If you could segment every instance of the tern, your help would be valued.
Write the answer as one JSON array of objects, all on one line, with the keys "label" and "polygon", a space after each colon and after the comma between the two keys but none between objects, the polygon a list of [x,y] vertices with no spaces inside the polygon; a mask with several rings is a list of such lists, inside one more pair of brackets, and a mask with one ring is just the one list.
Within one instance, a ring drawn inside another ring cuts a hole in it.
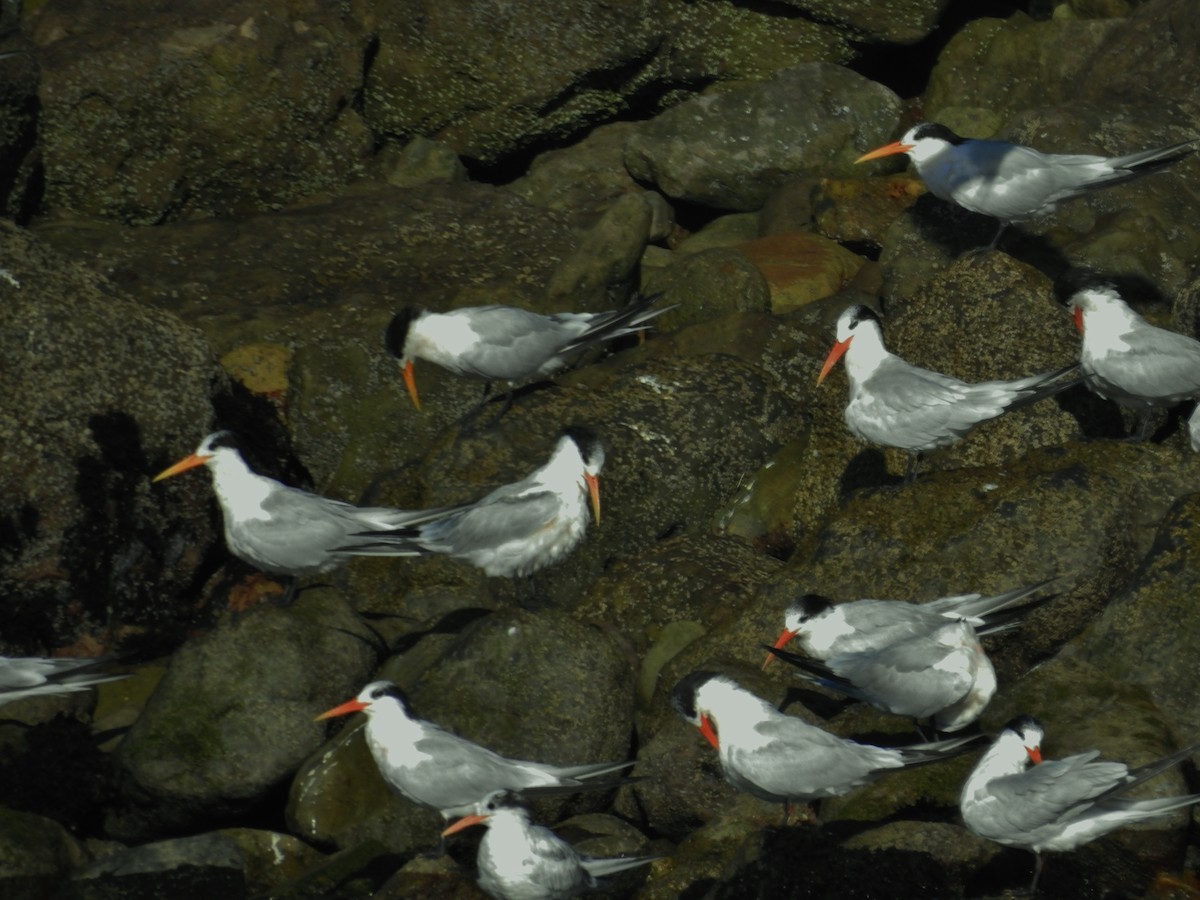
[{"label": "tern", "polygon": [[717,749],[725,778],[736,788],[760,798],[786,804],[794,800],[810,800],[839,795],[897,770],[938,762],[960,753],[976,736],[896,748],[884,748],[844,739],[779,711],[726,676],[698,670],[682,679],[672,691],[672,705],[680,716],[700,729],[703,736]]},{"label": "tern", "polygon": [[445,555],[468,562],[491,576],[525,577],[563,558],[583,540],[587,529],[590,499],[592,517],[600,523],[599,477],[606,455],[597,435],[588,428],[570,427],[563,432],[548,462],[522,480],[498,488],[475,503],[435,511],[417,525],[358,532],[340,551],[355,555],[394,556]]},{"label": "tern", "polygon": [[[1012,605],[1050,583],[1044,582],[989,597],[973,594],[942,598],[923,605],[893,600],[862,600],[837,605],[821,595],[807,594],[787,608],[784,629],[763,666],[777,655],[800,669],[802,677],[893,714],[921,720],[930,719],[941,732],[956,732],[978,719],[998,688],[994,669],[978,637],[1013,627],[1017,619],[1052,598],[1037,600],[1013,610]],[[786,652],[783,648],[796,638],[807,656]]]},{"label": "tern", "polygon": [[1042,761],[1041,743],[1045,731],[1036,718],[1026,715],[1011,720],[984,754],[964,784],[959,803],[965,824],[975,834],[1004,845],[1032,850],[1036,860],[1030,894],[1035,893],[1042,866],[1042,851],[1069,851],[1118,828],[1200,802],[1200,794],[1136,800],[1125,797],[1127,791],[1193,755],[1200,747],[1199,743],[1131,771],[1124,763],[1100,761],[1098,749],[1052,761]]},{"label": "tern", "polygon": [[563,766],[506,758],[482,746],[413,715],[405,693],[391,681],[378,681],[367,684],[356,697],[317,716],[318,721],[362,711],[366,713],[366,742],[382,775],[391,788],[414,803],[439,812],[447,820],[470,814],[495,791],[506,790],[533,797],[540,793],[559,793],[567,789],[585,790],[610,788],[623,781],[599,778],[633,765],[633,761]]},{"label": "tern", "polygon": [[214,491],[223,514],[225,540],[229,550],[240,559],[265,572],[293,577],[326,571],[344,563],[348,557],[339,549],[355,534],[368,529],[389,529],[409,526],[441,514],[441,510],[408,511],[381,507],[359,507],[294,488],[250,470],[239,451],[237,437],[228,431],[218,431],[205,436],[193,453],[153,477],[154,483],[204,465],[211,472]]},{"label": "tern", "polygon": [[1057,204],[1095,190],[1129,181],[1165,167],[1193,153],[1195,141],[1186,141],[1119,157],[1075,154],[1046,154],[1022,145],[1002,141],[965,139],[938,123],[919,123],[908,130],[900,140],[872,150],[855,160],[861,162],[896,154],[908,154],[925,186],[936,196],[971,211],[1000,220],[1000,228],[989,247],[994,249],[1007,225],[1053,211]]},{"label": "tern", "polygon": [[864,305],[851,305],[837,319],[837,339],[824,362],[817,381],[821,384],[838,361],[844,355],[849,383],[849,399],[844,415],[848,430],[864,441],[906,450],[910,458],[906,480],[914,478],[920,453],[953,443],[978,424],[1071,387],[1075,382],[1061,377],[1079,368],[1078,363],[1050,372],[1009,381],[988,381],[971,384],[909,363],[885,348],[878,316]]},{"label": "tern", "polygon": [[[1081,270],[1066,273],[1056,286],[1066,301],[1082,338],[1081,367],[1088,387],[1099,396],[1142,412],[1141,439],[1146,438],[1152,410],[1157,407],[1169,407],[1187,400],[1200,398],[1200,342],[1188,336],[1151,325],[1129,307],[1113,285],[1094,273]],[[1200,450],[1200,414],[1193,412],[1189,421],[1192,450]]]},{"label": "tern", "polygon": [[661,294],[640,298],[620,309],[598,313],[563,313],[543,315],[519,308],[497,305],[463,308],[439,314],[411,305],[394,315],[385,332],[385,348],[400,361],[405,384],[414,406],[421,408],[413,371],[416,358],[429,361],[459,375],[484,380],[486,395],[492,381],[507,381],[510,401],[512,384],[534,376],[549,376],[566,367],[572,355],[594,344],[646,330],[649,321],[671,308],[649,309]]},{"label": "tern", "polygon": [[126,674],[99,671],[113,662],[109,658],[88,659],[72,658],[6,657],[0,656],[0,705],[32,696],[64,694],[84,690],[95,685],[128,677]]},{"label": "tern", "polygon": [[496,900],[564,900],[598,885],[596,878],[614,874],[652,862],[660,857],[593,858],[582,855],[548,828],[530,823],[529,813],[508,792],[497,792],[481,803],[475,812],[460,819],[444,830],[443,838],[473,825],[484,824],[488,829],[477,851],[478,885]]}]

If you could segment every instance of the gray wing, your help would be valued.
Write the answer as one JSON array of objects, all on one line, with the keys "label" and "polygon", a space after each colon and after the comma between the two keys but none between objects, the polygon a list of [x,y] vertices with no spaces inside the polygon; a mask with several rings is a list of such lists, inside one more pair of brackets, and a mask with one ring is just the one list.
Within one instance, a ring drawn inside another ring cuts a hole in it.
[{"label": "gray wing", "polygon": [[470,318],[471,328],[479,337],[478,343],[459,360],[464,371],[486,379],[519,380],[540,371],[580,334],[587,330],[590,314],[565,314],[546,316],[513,307],[494,306],[476,308]]},{"label": "gray wing", "polygon": [[840,608],[847,623],[854,627],[856,633],[839,638],[834,644],[828,656],[873,651],[897,642],[928,633],[946,622],[946,617],[923,607],[901,601],[885,600],[863,600],[844,605]]},{"label": "gray wing", "polygon": [[1128,349],[1093,361],[1085,366],[1100,392],[1108,396],[1111,392],[1103,390],[1106,384],[1117,389],[1113,394],[1126,394],[1134,397],[1174,403],[1200,395],[1200,342],[1181,334],[1146,324],[1121,336]]},{"label": "gray wing", "polygon": [[983,390],[948,376],[908,364],[897,357],[879,368],[862,386],[861,392],[852,399],[846,411],[847,425],[867,441],[910,450],[925,450],[950,443],[980,422],[1000,415],[1014,398],[1012,391]]},{"label": "gray wing", "polygon": [[[465,508],[455,515],[431,523],[421,528],[421,542],[431,550],[457,556],[490,552],[507,543],[529,537],[552,525],[562,511],[557,494],[550,490],[522,493],[501,488],[474,505]],[[505,488],[517,488],[514,484]]]},{"label": "gray wing", "polygon": [[478,803],[494,792],[500,790],[518,791],[527,787],[557,784],[557,779],[538,768],[536,763],[508,759],[482,746],[449,732],[431,727],[412,744],[414,754],[423,759],[402,772],[394,771],[396,786],[408,797],[418,803],[440,810],[453,810]]},{"label": "gray wing", "polygon": [[931,716],[959,700],[974,684],[972,648],[964,644],[966,624],[943,621],[944,625],[932,632],[884,647],[874,652],[831,657],[825,662],[833,672],[858,687],[877,705],[894,714],[922,718]]},{"label": "gray wing", "polygon": [[1090,808],[1092,799],[1107,792],[1124,779],[1128,769],[1123,764],[1114,762],[1095,762],[1099,750],[1060,759],[1047,761],[1033,766],[1021,773],[1001,777],[988,782],[985,789],[989,797],[976,814],[984,817],[982,824],[991,834],[1025,836],[1039,828],[1060,822]]},{"label": "gray wing", "polygon": [[811,799],[843,793],[851,788],[871,781],[886,769],[899,767],[902,763],[898,754],[840,738],[793,717],[781,714],[755,726],[757,740],[746,749],[730,746],[725,770],[731,782],[749,792],[768,799]]},{"label": "gray wing", "polygon": [[941,168],[938,187],[926,179],[927,184],[936,195],[955,202],[967,209],[1007,221],[1028,218],[1063,200],[1117,178],[1105,157],[1093,155],[1058,155],[1044,154],[1031,148],[999,141],[969,141],[961,146],[965,152],[952,155],[952,162]]},{"label": "gray wing", "polygon": [[528,837],[528,849],[535,866],[529,877],[537,886],[546,890],[546,896],[569,896],[594,882],[591,876],[582,865],[579,857],[572,847],[546,827],[539,825],[531,825],[525,830]]}]

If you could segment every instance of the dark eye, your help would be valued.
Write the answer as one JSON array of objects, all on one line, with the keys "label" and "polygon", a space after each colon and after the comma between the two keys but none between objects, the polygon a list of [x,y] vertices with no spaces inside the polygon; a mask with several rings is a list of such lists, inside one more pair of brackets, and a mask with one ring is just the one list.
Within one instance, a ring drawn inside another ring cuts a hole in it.
[{"label": "dark eye", "polygon": [[386,690],[383,688],[376,688],[370,695],[372,700],[380,699],[382,697],[386,694]]}]

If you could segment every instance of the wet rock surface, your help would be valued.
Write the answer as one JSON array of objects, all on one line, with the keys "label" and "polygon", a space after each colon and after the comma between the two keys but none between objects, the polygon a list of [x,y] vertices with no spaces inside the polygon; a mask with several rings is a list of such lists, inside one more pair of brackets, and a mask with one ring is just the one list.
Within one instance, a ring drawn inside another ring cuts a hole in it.
[{"label": "wet rock surface", "polygon": [[[1079,339],[1051,287],[1061,272],[1084,263],[1108,272],[1147,318],[1191,335],[1197,330],[1196,158],[1016,224],[986,253],[997,224],[932,196],[903,161],[853,162],[919,120],[936,120],[969,137],[1014,139],[1048,152],[1122,154],[1200,136],[1198,21],[1190,0],[988,4],[791,1],[772,5],[636,0],[612,4],[366,3],[109,3],[51,0],[0,11],[0,202],[0,597],[0,649],[9,654],[109,656],[133,677],[86,693],[11,702],[0,713],[0,896],[19,898],[474,898],[479,828],[450,839],[448,856],[427,857],[445,823],[389,790],[364,743],[360,718],[312,721],[380,677],[401,684],[418,714],[508,756],[564,764],[633,759],[635,782],[616,789],[538,799],[533,815],[588,853],[662,857],[613,881],[611,897],[1014,897],[1029,883],[1032,855],[977,839],[961,825],[956,801],[975,754],[891,777],[793,814],[733,789],[709,743],[670,706],[670,687],[698,668],[726,672],[762,698],[840,736],[889,745],[913,742],[912,724],[799,682],[782,665],[760,668],[789,603],[803,593],[919,601],[1043,582],[1052,598],[1016,628],[984,638],[1000,684],[978,727],[992,735],[1019,712],[1045,722],[1047,758],[1090,750],[1136,766],[1200,738],[1192,606],[1200,472],[1181,407],[1157,416],[1149,441],[1127,441],[1133,418],[1078,386],[1000,417],[925,457],[910,484],[903,452],[863,444],[845,429],[846,368],[815,384],[842,308],[860,302],[880,312],[885,345],[908,361],[973,382],[1064,368],[1078,358]],[[254,470],[339,500],[417,508],[468,503],[539,468],[566,424],[589,425],[603,440],[602,514],[569,557],[516,583],[448,558],[352,560],[280,603],[281,586],[229,555],[208,472],[151,485],[151,477],[219,426],[240,432]],[[398,309],[512,304],[544,313],[613,310],[638,294],[662,294],[652,329],[579,354],[556,377],[532,379],[478,407],[481,384],[418,359],[419,411],[382,336]],[[1184,811],[1047,858],[1040,897],[1163,897],[1189,883],[1197,845]],[[1189,765],[1147,783],[1147,797],[1196,791]]]}]

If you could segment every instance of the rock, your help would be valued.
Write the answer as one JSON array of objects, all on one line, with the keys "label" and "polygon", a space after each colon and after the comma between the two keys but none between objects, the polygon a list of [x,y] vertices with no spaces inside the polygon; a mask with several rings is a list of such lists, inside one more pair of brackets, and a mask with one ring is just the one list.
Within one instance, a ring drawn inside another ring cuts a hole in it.
[{"label": "rock", "polygon": [[744,80],[763,81],[781,69],[810,62],[847,63],[855,56],[855,50],[847,36],[819,20],[712,0],[673,0],[662,5],[666,16],[663,29],[664,41],[658,62],[662,70],[661,77],[668,86]]},{"label": "rock", "polygon": [[[6,175],[0,190],[0,213],[7,219],[25,223],[38,201],[40,170],[43,164],[37,138],[39,63],[22,38],[22,44],[7,40],[4,52],[13,54],[2,59],[4,78],[0,94],[0,162]],[[20,36],[23,30],[15,27],[5,34],[6,38]],[[20,10],[12,8],[5,10],[5,17],[20,15]],[[5,21],[6,26],[16,24]]]},{"label": "rock", "polygon": [[797,8],[818,21],[832,21],[840,24],[851,34],[871,41],[901,44],[911,44],[927,36],[936,26],[949,0],[907,0],[901,3],[882,5],[870,3],[841,3],[834,0],[785,0],[786,4]]},{"label": "rock", "polygon": [[688,236],[676,245],[674,251],[676,258],[719,247],[725,248],[737,246],[753,240],[759,236],[759,212],[735,213],[719,216]]},{"label": "rock", "polygon": [[850,175],[850,166],[863,149],[883,143],[899,121],[899,99],[884,87],[844,69],[824,63],[811,63],[780,71],[766,82],[727,88],[723,92],[686,101],[642,125],[627,141],[625,163],[637,179],[654,184],[668,196],[727,210],[753,210],[761,207],[772,189],[800,174]]},{"label": "rock", "polygon": [[145,710],[123,741],[117,757],[124,776],[124,802],[107,823],[110,833],[135,839],[165,827],[179,828],[244,811],[260,802],[268,791],[282,784],[321,741],[323,730],[312,718],[356,691],[375,661],[371,637],[341,597],[327,588],[306,589],[289,609],[262,607],[185,645],[173,655],[171,666]]},{"label": "rock", "polygon": [[919,179],[907,174],[869,179],[822,179],[813,192],[812,203],[816,229],[825,236],[840,242],[862,242],[877,246],[883,246],[888,226],[926,190]]},{"label": "rock", "polygon": [[[90,638],[92,655],[130,628],[162,636],[186,625],[193,613],[161,602],[194,580],[202,563],[201,547],[213,534],[207,508],[192,514],[166,503],[149,480],[174,436],[201,428],[211,419],[213,397],[229,388],[201,334],[169,315],[140,305],[19,228],[0,228],[6,271],[1,273],[0,358],[5,359],[6,389],[0,404],[0,436],[8,463],[0,490],[0,517],[6,550],[0,581],[6,612],[4,636],[11,652],[40,654]],[[199,547],[185,539],[199,534]]]},{"label": "rock", "polygon": [[279,887],[301,876],[323,862],[325,856],[290,834],[251,828],[229,828],[215,833],[215,837],[232,841],[238,848],[248,895],[255,896],[271,894]]},{"label": "rock", "polygon": [[613,623],[641,654],[673,623],[700,622],[703,630],[729,624],[756,589],[779,564],[737,539],[706,534],[684,535],[658,543],[639,556],[620,561],[596,580],[581,604],[579,613],[592,621]]},{"label": "rock", "polygon": [[667,267],[648,275],[643,286],[643,293],[662,291],[664,296],[660,303],[667,305],[678,303],[679,307],[663,314],[656,324],[660,330],[669,331],[685,325],[712,320],[732,312],[749,311],[770,311],[770,286],[761,272],[741,251],[734,248],[715,247],[694,253],[688,252],[672,260]]},{"label": "rock", "polygon": [[209,4],[212,13],[184,13],[166,4],[149,12],[134,2],[84,14],[67,4],[46,3],[32,13],[28,26],[39,55],[39,126],[46,168],[44,209],[147,225],[187,217],[241,214],[271,208],[341,185],[364,170],[373,140],[351,97],[360,89],[369,35],[351,18],[313,1],[272,8],[251,4]]},{"label": "rock", "polygon": [[610,118],[628,96],[650,80],[646,65],[662,28],[647,0],[625,0],[601,7],[586,3],[548,7],[532,3],[506,10],[467,3],[451,8],[431,2],[415,6],[397,2],[376,4],[357,13],[362,27],[375,35],[376,44],[366,71],[363,105],[365,119],[374,131],[405,136],[420,134],[447,144],[460,154],[490,164],[537,141],[568,136],[601,119]]},{"label": "rock", "polygon": [[391,143],[381,154],[379,164],[384,170],[386,182],[398,187],[411,187],[428,184],[465,182],[468,178],[466,168],[453,150],[446,145],[418,135],[401,147]]},{"label": "rock", "polygon": [[[499,613],[475,621],[456,638],[440,645],[441,653],[399,682],[411,699],[416,714],[509,757],[566,765],[624,759],[632,733],[633,672],[615,639],[549,609],[535,614],[519,611]],[[352,726],[308,759],[292,785],[288,814],[289,825],[307,840],[346,848],[370,837],[401,853],[426,850],[437,843],[440,817],[390,792],[368,752],[360,730]],[[603,796],[582,794],[572,799],[556,798],[537,808],[545,815],[556,818],[568,806],[593,806]],[[405,658],[399,656],[377,675],[382,678],[397,677]]]},{"label": "rock", "polygon": [[1200,683],[1200,666],[1191,650],[1195,635],[1200,634],[1200,621],[1188,600],[1193,594],[1194,569],[1191,555],[1199,536],[1197,515],[1200,510],[1200,495],[1190,494],[1177,501],[1160,524],[1150,550],[1131,581],[1115,591],[1106,609],[1068,649],[1071,654],[1100,668],[1118,683],[1147,690],[1184,740],[1200,739],[1200,717],[1192,702]]},{"label": "rock", "polygon": [[210,833],[152,843],[118,852],[94,863],[75,873],[59,895],[71,900],[146,899],[167,896],[212,896],[245,897],[247,885],[242,869],[243,858],[237,841],[221,833]]},{"label": "rock", "polygon": [[0,808],[0,891],[10,900],[39,900],[50,895],[69,870],[83,865],[88,858],[83,846],[55,821],[32,814]]},{"label": "rock", "polygon": [[771,312],[784,314],[815,301],[836,294],[849,284],[862,266],[864,260],[832,240],[803,231],[772,234],[741,245],[739,249],[762,271],[771,289]]},{"label": "rock", "polygon": [[611,307],[612,297],[626,294],[636,282],[635,269],[648,239],[653,213],[650,205],[639,194],[627,194],[614,202],[595,225],[583,236],[576,247],[559,265],[550,277],[546,290],[547,301],[572,311],[599,310]]}]

